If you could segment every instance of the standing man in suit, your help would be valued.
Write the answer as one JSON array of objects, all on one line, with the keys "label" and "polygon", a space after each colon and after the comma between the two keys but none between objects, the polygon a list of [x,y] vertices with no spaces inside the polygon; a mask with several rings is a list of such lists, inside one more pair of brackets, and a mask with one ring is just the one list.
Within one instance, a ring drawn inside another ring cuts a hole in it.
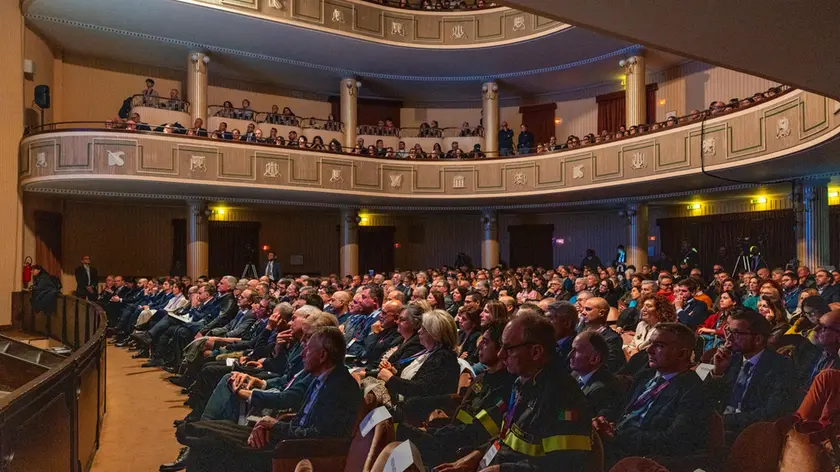
[{"label": "standing man in suit", "polygon": [[691,369],[691,358],[696,339],[693,330],[678,323],[661,322],[650,338],[648,367],[639,372],[631,387],[628,401],[618,422],[613,423],[604,417],[598,417],[592,422],[604,442],[606,461],[609,466],[624,457],[633,456],[684,456],[702,451],[707,445],[708,431],[712,410],[699,376]]},{"label": "standing man in suit", "polygon": [[79,298],[90,300],[96,300],[97,296],[98,274],[96,269],[90,266],[91,260],[90,256],[86,255],[81,258],[81,265],[74,270],[77,287],[75,293],[75,295]]},{"label": "standing man in suit", "polygon": [[281,280],[281,270],[279,262],[276,259],[276,254],[272,251],[267,252],[267,263],[264,271],[264,275],[268,277],[271,282],[276,283]]},{"label": "standing man in suit", "polygon": [[731,443],[742,430],[753,423],[761,421],[773,421],[794,411],[796,404],[795,393],[796,385],[792,361],[767,347],[767,343],[771,330],[769,322],[760,314],[751,309],[735,309],[730,314],[725,331],[726,341],[723,347],[717,351],[713,359],[714,369],[706,380],[710,396],[717,404],[718,409],[724,416],[724,424],[728,439]]},{"label": "standing man in suit", "polygon": [[578,383],[595,417],[604,417],[611,421],[616,421],[623,405],[624,392],[619,382],[603,363],[609,357],[609,348],[603,336],[593,331],[584,331],[574,339],[569,357],[570,367],[577,376]]},{"label": "standing man in suit", "polygon": [[228,420],[185,423],[178,427],[177,438],[183,444],[191,447],[186,461],[188,470],[198,472],[242,470],[255,471],[271,471],[275,445],[283,439],[350,437],[361,401],[361,393],[358,385],[343,364],[345,352],[344,339],[340,330],[335,327],[317,328],[305,345],[302,356],[306,373],[313,379],[293,420],[279,420],[272,417],[263,417],[254,427],[242,426]]}]

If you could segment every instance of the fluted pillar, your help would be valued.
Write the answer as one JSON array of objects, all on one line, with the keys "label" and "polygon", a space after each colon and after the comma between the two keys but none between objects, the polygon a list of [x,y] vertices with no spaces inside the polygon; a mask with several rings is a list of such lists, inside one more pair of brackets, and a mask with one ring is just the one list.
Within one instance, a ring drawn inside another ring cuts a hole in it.
[{"label": "fluted pillar", "polygon": [[646,123],[646,94],[645,59],[643,55],[636,55],[625,60],[626,87],[625,94],[626,126],[628,127]]},{"label": "fluted pillar", "polygon": [[200,201],[190,201],[188,214],[187,269],[187,275],[195,280],[202,275],[208,275],[209,265],[209,215],[206,214],[207,207],[206,202]]},{"label": "fluted pillar", "polygon": [[22,66],[24,58],[23,41],[24,34],[20,3],[16,1],[0,2],[0,44],[4,44],[3,59],[8,68],[0,75],[0,220],[3,224],[0,228],[0,237],[4,241],[0,248],[0,325],[11,325],[11,292],[22,288],[21,273],[23,246],[22,202],[18,187],[18,145],[23,133],[24,113],[24,77]]},{"label": "fluted pillar", "polygon": [[627,224],[627,245],[626,249],[627,257],[627,265],[633,265],[638,269],[648,264],[648,205],[645,203],[632,203],[627,206],[626,212]]},{"label": "fluted pillar", "polygon": [[[207,68],[210,59],[206,54],[198,52],[192,52],[188,55],[187,76],[187,93],[186,98],[190,105],[190,111],[193,122],[198,118],[202,119],[206,128],[207,124],[207,111],[208,79]],[[193,124],[194,123],[190,123],[190,128]]]},{"label": "fluted pillar", "polygon": [[341,120],[344,125],[344,146],[348,152],[355,146],[357,137],[357,100],[360,83],[354,78],[344,78],[340,84],[340,108]]},{"label": "fluted pillar", "polygon": [[797,182],[794,187],[794,205],[797,221],[797,258],[800,264],[808,267],[813,271],[819,267],[823,267],[829,263],[829,227],[828,180],[803,180]]},{"label": "fluted pillar", "polygon": [[343,209],[341,213],[341,237],[340,260],[340,275],[359,275],[359,256],[358,233],[358,228],[360,220],[357,209]]},{"label": "fluted pillar", "polygon": [[485,142],[483,152],[490,157],[498,157],[498,134],[500,122],[499,117],[498,84],[495,82],[487,82],[482,85],[482,93],[483,125]]},{"label": "fluted pillar", "polygon": [[499,263],[499,246],[498,223],[498,211],[491,209],[486,209],[482,211],[481,221],[483,228],[483,236],[481,244],[481,267],[486,268],[496,267]]}]

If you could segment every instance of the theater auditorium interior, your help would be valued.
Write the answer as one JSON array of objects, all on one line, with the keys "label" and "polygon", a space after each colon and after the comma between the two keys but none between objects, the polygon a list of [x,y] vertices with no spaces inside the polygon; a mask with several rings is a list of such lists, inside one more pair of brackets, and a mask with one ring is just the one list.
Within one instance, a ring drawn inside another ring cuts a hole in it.
[{"label": "theater auditorium interior", "polygon": [[0,471],[55,472],[404,472],[836,472],[840,470],[840,72],[838,2],[634,2],[538,0],[1,0],[0,33],[5,65],[0,75],[0,345]]}]

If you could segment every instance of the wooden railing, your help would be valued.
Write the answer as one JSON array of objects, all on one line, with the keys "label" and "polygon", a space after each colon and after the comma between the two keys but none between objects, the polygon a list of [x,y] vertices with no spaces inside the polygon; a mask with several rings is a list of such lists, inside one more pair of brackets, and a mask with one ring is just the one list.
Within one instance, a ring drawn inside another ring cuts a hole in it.
[{"label": "wooden railing", "polygon": [[14,389],[0,399],[0,471],[81,472],[89,470],[99,443],[101,427],[106,405],[105,400],[106,344],[105,333],[107,319],[103,309],[95,304],[71,296],[59,295],[56,312],[48,317],[42,313],[33,313],[29,291],[13,293],[13,323],[27,333],[38,333],[60,341],[74,351],[54,367],[50,368],[0,352],[0,371],[20,373],[20,369],[29,369],[31,379],[22,384],[11,385]]}]

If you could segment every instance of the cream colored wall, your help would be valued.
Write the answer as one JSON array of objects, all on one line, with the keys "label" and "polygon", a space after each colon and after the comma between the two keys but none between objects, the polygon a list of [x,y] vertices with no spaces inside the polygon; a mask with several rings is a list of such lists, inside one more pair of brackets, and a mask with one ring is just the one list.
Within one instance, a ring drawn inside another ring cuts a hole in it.
[{"label": "cream colored wall", "polygon": [[594,97],[575,100],[571,100],[557,103],[557,109],[555,112],[555,119],[559,118],[561,121],[559,125],[555,126],[555,135],[559,143],[564,142],[569,135],[574,135],[579,137],[591,133],[597,133],[597,125],[598,113],[597,104]]},{"label": "cream colored wall", "polygon": [[[55,93],[53,81],[54,56],[49,45],[34,31],[27,27],[24,30],[24,58],[33,61],[35,74],[24,74],[24,115],[25,124],[29,126],[36,126],[40,124],[40,109],[33,103],[35,85],[46,85],[50,87],[51,95]],[[44,119],[46,123],[53,122],[53,107],[44,111]]]},{"label": "cream colored wall", "polygon": [[[225,101],[231,101],[235,107],[241,106],[242,100],[247,98],[251,104],[251,108],[257,111],[263,111],[267,112],[271,110],[271,106],[277,104],[281,111],[284,107],[289,107],[298,117],[312,117],[326,119],[331,110],[331,106],[329,102],[294,97],[277,94],[277,88],[273,87],[240,81],[234,81],[218,77],[212,77],[212,70],[210,76],[210,84],[208,88],[208,105],[221,105]],[[338,90],[338,83],[336,83],[336,93]]]},{"label": "cream colored wall", "polygon": [[[686,115],[691,109],[703,110],[713,101],[718,100],[725,102],[732,98],[745,98],[759,91],[763,91],[780,83],[727,69],[693,61],[659,73],[649,75],[648,83],[654,82],[658,83],[657,99],[657,119],[661,121],[665,119],[666,115],[669,111],[675,111],[678,116]],[[666,100],[664,105],[658,104],[662,99]]]},{"label": "cream colored wall", "polygon": [[102,121],[116,116],[126,98],[137,93],[141,93],[145,86],[144,80],[150,77],[156,81],[155,88],[161,96],[168,96],[172,88],[178,89],[182,97],[184,91],[182,86],[183,72],[175,70],[74,55],[65,55],[62,70],[63,81],[62,85],[63,95],[55,98],[61,101],[63,121]]}]

